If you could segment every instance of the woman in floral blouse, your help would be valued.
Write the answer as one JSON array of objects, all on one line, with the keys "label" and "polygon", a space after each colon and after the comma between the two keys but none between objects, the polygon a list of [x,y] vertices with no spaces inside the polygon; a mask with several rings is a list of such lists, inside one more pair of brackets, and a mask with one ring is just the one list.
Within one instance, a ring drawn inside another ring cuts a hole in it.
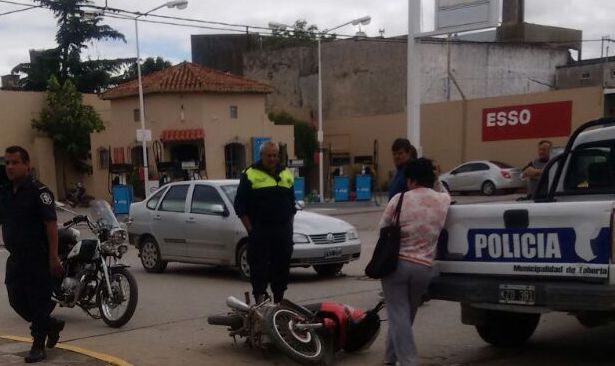
[{"label": "woman in floral blouse", "polygon": [[401,195],[404,194],[400,215],[401,237],[398,267],[396,271],[381,280],[386,303],[389,322],[385,364],[405,366],[416,365],[418,358],[412,330],[412,326],[417,309],[433,275],[432,268],[438,237],[444,225],[448,208],[451,200],[449,194],[439,185],[432,160],[422,158],[408,163],[404,173],[408,184],[408,191],[394,196],[390,201],[383,214],[380,224],[380,228],[394,224],[396,207]]}]

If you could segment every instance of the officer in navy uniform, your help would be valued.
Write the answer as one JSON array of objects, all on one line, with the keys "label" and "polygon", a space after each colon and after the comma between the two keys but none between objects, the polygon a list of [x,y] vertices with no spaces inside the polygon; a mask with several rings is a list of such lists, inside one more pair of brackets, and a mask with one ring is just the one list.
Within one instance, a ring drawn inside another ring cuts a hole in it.
[{"label": "officer in navy uniform", "polygon": [[64,322],[50,317],[55,305],[51,298],[53,277],[61,278],[63,270],[58,257],[58,236],[54,197],[48,188],[30,175],[30,161],[28,152],[20,146],[11,146],[5,150],[6,171],[9,183],[0,189],[0,223],[2,227],[3,241],[11,256],[7,259],[5,281],[10,305],[18,315],[31,324],[31,332],[33,343],[30,351],[25,357],[25,363],[39,362],[46,358],[45,344],[50,348],[54,347],[59,339],[59,333],[64,327]]},{"label": "officer in navy uniform", "polygon": [[248,250],[247,256],[250,269],[250,277],[253,293],[257,303],[264,301],[267,296],[266,287],[270,284],[274,302],[278,303],[284,298],[284,293],[287,288],[291,256],[293,249],[293,220],[296,212],[292,172],[279,164],[279,148],[274,142],[267,142],[260,147],[260,160],[244,171],[241,177],[234,204],[235,209],[249,235]]}]

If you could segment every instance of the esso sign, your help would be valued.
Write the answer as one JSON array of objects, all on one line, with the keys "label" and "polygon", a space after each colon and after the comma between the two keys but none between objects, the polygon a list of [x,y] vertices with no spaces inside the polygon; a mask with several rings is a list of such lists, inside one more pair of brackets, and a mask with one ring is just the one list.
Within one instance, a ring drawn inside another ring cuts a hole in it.
[{"label": "esso sign", "polygon": [[487,114],[486,128],[493,127],[500,126],[498,127],[509,126],[514,126],[519,124],[524,125],[528,125],[531,121],[531,111],[528,109],[523,109],[521,110],[512,110],[508,112],[491,112]]},{"label": "esso sign", "polygon": [[569,136],[571,131],[572,101],[557,102],[490,108],[483,109],[482,118],[482,141],[488,141],[540,138]]}]

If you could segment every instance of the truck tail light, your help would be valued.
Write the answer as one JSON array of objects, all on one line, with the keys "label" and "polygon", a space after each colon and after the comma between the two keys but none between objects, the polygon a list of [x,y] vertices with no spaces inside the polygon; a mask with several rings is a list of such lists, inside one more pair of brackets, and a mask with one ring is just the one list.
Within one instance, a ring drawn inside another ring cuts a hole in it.
[{"label": "truck tail light", "polygon": [[511,179],[511,173],[509,171],[505,170],[502,170],[500,171],[502,176],[506,179]]}]

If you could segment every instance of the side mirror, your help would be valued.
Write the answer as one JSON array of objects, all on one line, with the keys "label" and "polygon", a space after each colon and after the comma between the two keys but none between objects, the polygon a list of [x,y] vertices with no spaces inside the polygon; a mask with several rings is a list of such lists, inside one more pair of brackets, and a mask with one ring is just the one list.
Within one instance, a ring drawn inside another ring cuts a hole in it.
[{"label": "side mirror", "polygon": [[215,204],[211,206],[210,211],[215,214],[220,215],[224,217],[228,217],[230,213],[229,212],[223,204]]},{"label": "side mirror", "polygon": [[297,210],[303,210],[305,207],[305,201],[303,200],[297,200],[299,201],[295,201],[295,206]]}]

